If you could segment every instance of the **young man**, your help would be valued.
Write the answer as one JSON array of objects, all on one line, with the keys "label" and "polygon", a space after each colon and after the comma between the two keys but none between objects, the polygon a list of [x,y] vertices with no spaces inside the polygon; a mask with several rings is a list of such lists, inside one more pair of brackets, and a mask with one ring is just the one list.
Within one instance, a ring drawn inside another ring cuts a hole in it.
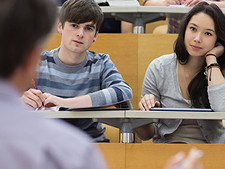
[{"label": "young man", "polygon": [[[94,52],[88,50],[92,43],[96,40],[103,18],[103,14],[97,3],[93,0],[67,0],[62,7],[59,16],[58,31],[62,36],[60,47],[52,50],[43,52],[42,59],[38,72],[38,76],[36,83],[38,90],[31,89],[24,93],[23,98],[24,102],[35,108],[41,108],[43,102],[45,106],[62,106],[76,108],[96,106],[112,104],[122,101],[132,99],[132,90],[124,80],[110,59],[108,54],[97,54]],[[76,120],[66,120],[86,131],[96,141],[106,141],[104,134],[105,128],[100,123],[94,122],[90,119],[80,119]]]},{"label": "young man", "polygon": [[55,4],[50,0],[23,0],[22,2],[17,0],[0,0],[0,46],[0,105],[1,109],[0,114],[1,115],[0,122],[0,168],[9,169],[22,169],[26,168],[33,169],[72,169],[90,169],[102,169],[106,168],[99,154],[95,149],[87,136],[73,127],[58,121],[41,117],[24,109],[19,100],[19,97],[30,84],[33,77],[36,71],[36,66],[40,59],[40,54],[43,49],[43,43],[54,24],[57,10]]}]

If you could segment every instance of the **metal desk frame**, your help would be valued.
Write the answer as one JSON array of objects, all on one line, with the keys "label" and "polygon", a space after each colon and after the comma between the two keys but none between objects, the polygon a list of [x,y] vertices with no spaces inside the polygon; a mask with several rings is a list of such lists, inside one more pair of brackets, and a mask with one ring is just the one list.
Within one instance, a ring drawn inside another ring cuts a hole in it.
[{"label": "metal desk frame", "polygon": [[120,132],[120,142],[123,143],[133,143],[134,141],[134,133],[135,128],[142,126],[149,123],[158,122],[159,119],[192,119],[215,120],[221,120],[225,119],[225,112],[187,112],[169,111],[165,112],[161,111],[150,111],[128,110],[120,110],[116,111],[112,110],[107,111],[103,110],[105,111],[57,111],[59,112],[53,111],[38,111],[36,112],[40,114],[50,118],[93,118],[95,122],[96,121],[110,125],[119,128]]}]

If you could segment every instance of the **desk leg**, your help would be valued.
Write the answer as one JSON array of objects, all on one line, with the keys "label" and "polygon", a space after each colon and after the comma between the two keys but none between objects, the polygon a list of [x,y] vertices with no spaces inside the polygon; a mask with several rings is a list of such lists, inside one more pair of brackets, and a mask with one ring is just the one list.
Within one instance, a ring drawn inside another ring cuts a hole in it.
[{"label": "desk leg", "polygon": [[131,123],[129,119],[121,119],[123,120],[122,125],[122,127],[120,129],[120,143],[134,143],[134,135],[135,137],[134,131],[132,127]]}]

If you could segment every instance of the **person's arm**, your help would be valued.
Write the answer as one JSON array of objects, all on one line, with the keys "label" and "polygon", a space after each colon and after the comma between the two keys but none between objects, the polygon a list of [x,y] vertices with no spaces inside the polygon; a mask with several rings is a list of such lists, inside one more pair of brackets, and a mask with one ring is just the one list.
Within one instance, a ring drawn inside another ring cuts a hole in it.
[{"label": "person's arm", "polygon": [[192,148],[189,152],[189,153],[186,158],[185,155],[183,152],[180,152],[178,153],[169,160],[164,169],[203,169],[203,166],[200,160],[202,158],[203,154],[203,152],[202,151],[195,148]]},{"label": "person's arm", "polygon": [[209,4],[213,3],[217,5],[217,6],[221,8],[225,8],[225,2],[223,1],[216,1],[202,0],[185,0],[184,3],[184,5],[189,6],[194,6],[201,2],[204,2],[202,1],[209,3]]},{"label": "person's arm", "polygon": [[207,52],[206,56],[206,60],[207,66],[212,65],[212,66],[208,68],[207,73],[208,84],[209,86],[214,85],[225,82],[225,80],[222,73],[220,68],[219,65],[217,66],[214,64],[218,64],[217,59],[219,57],[224,53],[224,47],[220,44],[218,44],[218,45],[208,52]]},{"label": "person's arm", "polygon": [[144,6],[164,6],[175,5],[179,5],[181,2],[181,0],[147,0],[144,2]]},{"label": "person's arm", "polygon": [[24,92],[21,98],[21,101],[27,105],[34,108],[41,108],[43,107],[42,103],[45,101],[45,97],[41,91],[40,90],[32,89],[32,88]]},{"label": "person's arm", "polygon": [[[162,72],[159,72],[161,66],[158,62],[154,60],[148,67],[147,71],[146,72],[143,84],[142,93],[142,97],[139,103],[139,109],[142,110],[149,110],[151,107],[160,106],[159,99],[159,93],[157,87],[157,78],[161,79],[163,78],[159,76],[162,75]],[[139,137],[143,140],[147,140],[153,137],[155,132],[155,128],[153,124],[148,124],[146,125],[145,125],[135,129],[135,130]]]},{"label": "person's arm", "polygon": [[89,95],[85,95],[72,98],[62,98],[52,95],[48,93],[44,93],[45,98],[46,98],[44,103],[46,107],[58,106],[62,106],[66,107],[75,108],[92,107],[92,103],[91,98]]},{"label": "person's arm", "polygon": [[133,33],[133,24],[128,22],[122,21],[121,22],[121,32],[124,33]]},{"label": "person's arm", "polygon": [[225,8],[225,1],[219,1],[221,2],[217,1],[205,1],[210,4],[210,3],[214,3],[215,4],[219,7],[221,8]]},{"label": "person's arm", "polygon": [[101,71],[101,90],[81,96],[72,98],[62,98],[46,93],[44,94],[46,98],[45,103],[46,107],[57,106],[62,106],[76,108],[88,107],[106,105],[114,104],[115,103],[126,100],[131,100],[132,98],[132,91],[128,84],[124,81],[122,77],[119,73],[117,69],[110,59],[108,55],[104,54],[103,54],[104,59],[103,68],[99,71]]},{"label": "person's arm", "polygon": [[211,108],[215,111],[224,111],[225,109],[225,103],[224,105],[225,100],[224,96],[225,94],[224,90],[225,84],[225,80],[221,71],[220,67],[221,66],[216,64],[218,64],[217,59],[219,57],[223,54],[224,50],[224,47],[220,44],[219,44],[206,54],[206,62],[207,66],[211,65],[213,65],[209,67],[207,71],[208,90],[208,95],[209,101]]},{"label": "person's arm", "polygon": [[132,90],[129,86],[123,79],[121,75],[118,71],[115,65],[111,60],[108,54],[101,54],[103,59],[102,68],[100,71],[101,71],[101,90],[94,92],[89,94],[91,98],[93,106],[105,105],[112,104],[126,100],[132,100]]}]

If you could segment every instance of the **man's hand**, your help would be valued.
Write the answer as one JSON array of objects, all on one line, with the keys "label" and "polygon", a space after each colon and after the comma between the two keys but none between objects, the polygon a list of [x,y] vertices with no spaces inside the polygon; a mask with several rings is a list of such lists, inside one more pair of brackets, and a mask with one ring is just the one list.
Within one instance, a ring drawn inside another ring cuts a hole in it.
[{"label": "man's hand", "polygon": [[43,94],[40,90],[32,89],[27,90],[29,91],[24,92],[24,93],[21,98],[22,101],[26,104],[34,108],[39,108],[39,109],[43,107],[43,104],[42,104],[45,100],[45,96]]}]

